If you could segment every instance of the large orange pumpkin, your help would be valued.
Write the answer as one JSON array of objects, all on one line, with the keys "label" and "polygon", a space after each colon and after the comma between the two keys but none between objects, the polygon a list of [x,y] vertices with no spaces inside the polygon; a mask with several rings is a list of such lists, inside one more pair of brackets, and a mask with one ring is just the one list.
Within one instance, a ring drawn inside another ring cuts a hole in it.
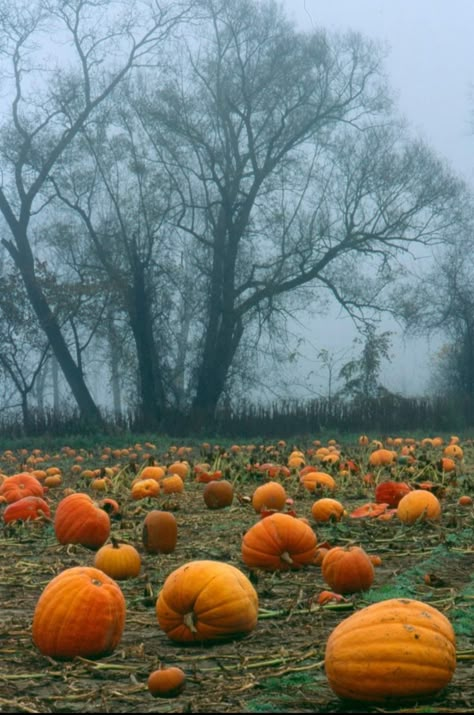
[{"label": "large orange pumpkin", "polygon": [[247,567],[273,571],[285,571],[291,569],[298,569],[306,565],[314,563],[317,547],[317,538],[313,530],[307,523],[288,514],[278,512],[268,516],[250,527],[244,535],[242,541],[242,558]]},{"label": "large orange pumpkin", "polygon": [[321,566],[322,575],[325,580],[333,591],[342,594],[353,593],[368,590],[372,585],[374,578],[374,567],[367,553],[361,547],[355,546],[344,547],[340,546],[331,548],[324,557]]},{"label": "large orange pumpkin", "polygon": [[24,497],[29,496],[43,497],[44,493],[43,487],[40,481],[29,472],[22,472],[5,478],[0,487],[0,494],[9,503],[15,502]]},{"label": "large orange pumpkin", "polygon": [[370,605],[346,618],[330,633],[325,650],[325,669],[330,687],[341,698],[374,703],[398,703],[412,699],[417,701],[423,697],[435,694],[447,685],[451,680],[456,668],[456,646],[454,630],[449,620],[439,611],[430,605],[414,599],[394,598]]},{"label": "large orange pumpkin", "polygon": [[63,498],[58,504],[54,519],[54,528],[56,536],[60,544],[79,544],[92,549],[98,549],[106,542],[110,534],[111,524],[109,515],[94,502],[89,495],[82,493],[74,493]]},{"label": "large orange pumpkin", "polygon": [[117,583],[100,570],[93,567],[78,566],[64,570],[49,582],[38,599],[34,613],[32,629],[33,641],[42,654],[57,659],[71,659],[77,656],[88,658],[98,658],[111,654],[120,642],[125,624],[126,604],[121,590]]},{"label": "large orange pumpkin", "polygon": [[431,492],[425,489],[416,489],[405,495],[400,501],[397,507],[397,516],[404,524],[411,524],[418,520],[423,521],[434,521],[439,519],[441,514],[441,504],[437,497]]},{"label": "large orange pumpkin", "polygon": [[171,640],[179,642],[202,642],[237,638],[248,634],[256,627],[258,616],[258,595],[250,581],[240,570],[228,563],[209,560],[199,560],[186,563],[171,573],[166,579],[156,601],[156,615],[161,628]]},{"label": "large orange pumpkin", "polygon": [[325,472],[315,471],[311,471],[300,476],[300,484],[307,490],[312,492],[326,489],[333,492],[336,488],[336,481],[332,476]]},{"label": "large orange pumpkin", "polygon": [[27,496],[9,504],[5,509],[3,516],[4,523],[8,523],[16,521],[26,521],[41,518],[49,520],[50,514],[50,508],[47,502],[39,496]]}]

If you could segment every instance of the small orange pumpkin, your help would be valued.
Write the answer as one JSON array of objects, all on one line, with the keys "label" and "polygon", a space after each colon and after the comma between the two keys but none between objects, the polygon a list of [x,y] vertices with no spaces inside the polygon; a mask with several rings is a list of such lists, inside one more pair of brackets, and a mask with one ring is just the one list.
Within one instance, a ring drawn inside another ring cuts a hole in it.
[{"label": "small orange pumpkin", "polygon": [[154,479],[139,479],[133,483],[131,489],[131,493],[132,499],[137,500],[148,498],[152,498],[157,497],[160,493],[161,488],[159,482]]},{"label": "small orange pumpkin", "polygon": [[392,465],[395,461],[397,454],[395,451],[383,448],[379,448],[374,450],[369,457],[369,465],[375,467],[380,467]]},{"label": "small orange pumpkin", "polygon": [[38,519],[42,518],[48,520],[50,519],[50,508],[47,502],[40,497],[34,496],[26,496],[9,504],[5,509],[3,515],[3,519],[5,523],[17,521],[25,521]]},{"label": "small orange pumpkin", "polygon": [[252,496],[252,504],[256,512],[259,513],[264,509],[271,510],[271,509],[282,510],[285,506],[287,496],[285,488],[278,482],[274,481],[269,481],[256,488]]},{"label": "small orange pumpkin", "polygon": [[183,493],[185,488],[183,478],[178,474],[171,474],[165,477],[161,481],[161,487],[162,491],[166,494],[179,493]]},{"label": "small orange pumpkin", "polygon": [[94,559],[94,566],[102,571],[115,580],[124,580],[137,577],[141,569],[141,558],[139,553],[133,545],[120,542],[112,536],[112,540],[110,544],[104,544],[97,552]]},{"label": "small orange pumpkin", "polygon": [[228,480],[218,480],[214,481],[208,482],[204,488],[203,493],[203,498],[206,505],[209,509],[220,509],[231,505],[233,501],[234,493],[233,485]]},{"label": "small orange pumpkin", "polygon": [[311,511],[313,517],[317,522],[340,521],[345,513],[344,506],[338,500],[327,497],[328,498],[322,498],[317,500],[312,504]]},{"label": "small orange pumpkin", "polygon": [[325,556],[321,566],[322,576],[331,589],[338,593],[345,594],[368,590],[372,585],[374,578],[374,567],[370,559],[365,550],[358,546],[352,546],[348,547],[332,547]]},{"label": "small orange pumpkin", "polygon": [[312,471],[300,476],[300,484],[307,490],[312,492],[327,489],[333,492],[336,488],[336,481],[332,476],[327,473],[318,471]]},{"label": "small orange pumpkin", "polygon": [[425,489],[416,489],[405,495],[400,501],[397,508],[397,516],[404,524],[413,524],[416,520],[429,521],[435,521],[439,519],[441,514],[441,505],[439,499],[431,492]]},{"label": "small orange pumpkin", "polygon": [[78,566],[64,570],[49,582],[38,599],[33,616],[32,635],[35,645],[43,655],[62,660],[72,659],[77,656],[88,658],[98,658],[111,654],[120,642],[124,628],[126,612],[126,603],[121,590],[117,583],[103,572],[95,567]]},{"label": "small orange pumpkin", "polygon": [[164,697],[162,698],[175,697],[182,693],[185,687],[186,679],[185,672],[180,668],[176,666],[162,666],[150,673],[147,682],[147,686],[149,691],[153,697]]},{"label": "small orange pumpkin", "polygon": [[54,518],[54,528],[56,536],[60,544],[79,544],[92,549],[98,549],[106,542],[110,534],[111,524],[109,515],[98,506],[86,493],[73,493],[63,498],[58,504]]}]

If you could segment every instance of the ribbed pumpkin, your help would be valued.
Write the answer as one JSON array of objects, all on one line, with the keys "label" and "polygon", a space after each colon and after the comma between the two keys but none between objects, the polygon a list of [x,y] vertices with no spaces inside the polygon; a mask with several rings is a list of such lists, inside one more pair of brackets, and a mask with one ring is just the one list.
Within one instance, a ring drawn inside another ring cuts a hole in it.
[{"label": "ribbed pumpkin", "polygon": [[338,521],[343,517],[345,512],[344,507],[338,500],[327,497],[316,500],[312,505],[311,510],[312,515],[315,521],[319,522]]},{"label": "ribbed pumpkin", "polygon": [[32,629],[33,641],[42,654],[57,659],[71,659],[77,656],[88,658],[98,658],[111,654],[120,642],[125,624],[126,604],[121,590],[117,583],[104,573],[94,567],[77,566],[64,570],[49,582],[38,599],[34,613]]},{"label": "ribbed pumpkin", "polygon": [[185,489],[184,482],[182,478],[179,474],[171,474],[165,477],[161,481],[161,487],[162,491],[166,494],[179,493],[183,493]]},{"label": "ribbed pumpkin", "polygon": [[22,472],[5,478],[0,487],[0,495],[4,497],[7,502],[10,503],[17,501],[22,498],[28,496],[32,496],[43,497],[44,493],[43,487],[40,481],[30,473],[26,472]]},{"label": "ribbed pumpkin", "polygon": [[449,620],[439,611],[430,605],[414,599],[396,598],[375,603],[353,614],[341,622],[331,633],[326,643],[325,658],[325,669],[330,687],[340,698],[377,703],[417,700],[437,693],[451,681],[456,667],[456,647],[454,630]]},{"label": "ribbed pumpkin", "polygon": [[279,482],[273,481],[269,481],[256,488],[252,496],[252,505],[256,512],[259,513],[263,510],[269,510],[273,509],[280,510],[284,508],[287,496],[285,489]]},{"label": "ribbed pumpkin", "polygon": [[210,560],[199,560],[186,563],[171,573],[166,579],[156,601],[156,615],[161,628],[171,640],[179,642],[198,642],[233,639],[246,635],[256,627],[258,616],[258,595],[250,581],[242,572],[231,564]]},{"label": "ribbed pumpkin", "polygon": [[355,546],[343,547],[332,547],[327,553],[322,561],[321,568],[323,578],[333,591],[342,594],[353,593],[368,590],[372,585],[374,578],[374,567],[367,553],[360,546]]},{"label": "ribbed pumpkin", "polygon": [[431,492],[425,489],[417,489],[411,491],[401,499],[397,507],[397,516],[404,524],[411,524],[418,520],[425,521],[434,521],[439,519],[441,514],[441,504],[437,497]]},{"label": "ribbed pumpkin", "polygon": [[161,553],[168,554],[173,552],[176,546],[178,531],[176,518],[171,512],[158,510],[153,510],[148,513],[144,519],[142,527],[142,540],[145,550],[149,553]]},{"label": "ribbed pumpkin", "polygon": [[176,666],[163,666],[150,673],[147,682],[147,686],[149,691],[153,697],[162,697],[164,698],[175,697],[181,693],[184,689],[186,681],[186,676],[184,671],[180,668]]},{"label": "ribbed pumpkin", "polygon": [[375,503],[386,503],[389,507],[396,508],[401,498],[411,491],[411,487],[405,482],[399,482],[392,480],[387,480],[379,483],[375,490]]},{"label": "ribbed pumpkin", "polygon": [[104,544],[97,552],[94,559],[94,566],[103,571],[112,578],[118,580],[124,580],[138,576],[141,569],[141,558],[139,553],[133,545],[120,542],[113,537],[111,544]]},{"label": "ribbed pumpkin", "polygon": [[63,498],[58,504],[54,519],[54,526],[56,537],[61,544],[79,544],[92,549],[99,549],[109,538],[111,526],[109,515],[96,504],[86,493],[74,493]]},{"label": "ribbed pumpkin", "polygon": [[250,568],[258,568],[271,571],[285,571],[291,569],[298,569],[306,565],[314,563],[317,547],[317,538],[313,530],[307,523],[288,514],[278,512],[270,515],[250,527],[243,536],[241,549],[243,562]]},{"label": "ribbed pumpkin", "polygon": [[234,493],[233,485],[228,480],[213,480],[205,485],[203,492],[203,498],[206,505],[209,509],[220,509],[231,505],[233,501]]},{"label": "ribbed pumpkin", "polygon": [[315,471],[311,471],[300,476],[300,484],[307,490],[312,492],[326,489],[333,492],[336,488],[336,481],[332,476],[325,472]]},{"label": "ribbed pumpkin", "polygon": [[131,490],[131,495],[132,499],[137,500],[156,497],[160,494],[161,487],[159,482],[151,478],[146,479],[138,479],[132,483]]},{"label": "ribbed pumpkin", "polygon": [[5,509],[3,515],[3,519],[5,523],[17,521],[25,521],[37,519],[44,516],[48,520],[50,516],[50,508],[46,501],[40,497],[36,496],[27,496],[9,504]]}]

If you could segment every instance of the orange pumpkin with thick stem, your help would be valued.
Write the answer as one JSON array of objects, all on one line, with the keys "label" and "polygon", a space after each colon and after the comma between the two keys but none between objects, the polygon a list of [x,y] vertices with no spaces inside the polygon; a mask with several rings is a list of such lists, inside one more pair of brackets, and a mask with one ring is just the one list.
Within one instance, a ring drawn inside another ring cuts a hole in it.
[{"label": "orange pumpkin with thick stem", "polygon": [[258,595],[250,581],[239,569],[228,563],[209,560],[197,560],[184,564],[171,573],[166,579],[156,601],[156,615],[161,628],[171,640],[185,643],[228,640],[248,635],[256,626],[258,617]]},{"label": "orange pumpkin with thick stem", "polygon": [[397,507],[397,516],[404,524],[412,524],[417,521],[435,521],[439,519],[441,514],[441,504],[437,497],[431,492],[425,489],[417,489],[410,492],[401,499]]},{"label": "orange pumpkin with thick stem", "polygon": [[88,548],[99,549],[109,538],[111,526],[109,515],[85,493],[74,493],[63,498],[58,504],[54,518],[54,528],[56,536],[60,544],[80,544]]},{"label": "orange pumpkin with thick stem", "polygon": [[120,642],[124,628],[126,613],[126,603],[121,590],[117,583],[103,572],[95,567],[78,566],[64,570],[49,582],[38,599],[33,616],[32,633],[33,642],[43,655],[62,660],[72,659],[77,656],[88,658],[98,658],[111,654]]},{"label": "orange pumpkin with thick stem", "polygon": [[374,567],[368,555],[365,550],[358,546],[351,546],[347,547],[334,547],[329,550],[322,561],[321,568],[323,578],[333,591],[343,594],[353,593],[368,590],[372,585],[374,578]]},{"label": "orange pumpkin with thick stem", "polygon": [[94,566],[103,571],[109,576],[116,580],[124,580],[136,577],[140,574],[141,566],[141,558],[139,553],[133,545],[120,542],[113,536],[111,544],[104,544],[97,552],[94,559]]},{"label": "orange pumpkin with thick stem", "polygon": [[269,481],[256,488],[252,496],[252,505],[256,512],[259,513],[264,509],[268,510],[275,509],[280,511],[284,508],[287,497],[286,489],[278,482],[274,481]]},{"label": "orange pumpkin with thick stem", "polygon": [[325,657],[325,671],[330,686],[334,693],[343,699],[371,703],[391,703],[396,705],[410,701],[419,701],[440,691],[451,681],[456,667],[456,643],[454,630],[449,620],[433,606],[414,599],[394,598],[375,603],[355,612],[334,628],[326,642]]},{"label": "orange pumpkin with thick stem", "polygon": [[285,571],[291,569],[298,569],[306,565],[314,563],[317,547],[317,538],[313,530],[307,523],[288,514],[277,512],[266,517],[249,528],[243,537],[241,550],[243,562],[250,568],[258,568],[271,571]]},{"label": "orange pumpkin with thick stem", "polygon": [[153,697],[159,697],[166,698],[175,697],[183,692],[185,687],[186,679],[185,672],[180,668],[176,666],[162,666],[150,673],[147,682],[147,686],[149,691]]},{"label": "orange pumpkin with thick stem", "polygon": [[176,518],[171,512],[158,510],[153,510],[146,515],[143,522],[142,529],[142,539],[145,550],[149,553],[162,553],[166,554],[171,553],[175,550],[177,539],[178,531]]}]

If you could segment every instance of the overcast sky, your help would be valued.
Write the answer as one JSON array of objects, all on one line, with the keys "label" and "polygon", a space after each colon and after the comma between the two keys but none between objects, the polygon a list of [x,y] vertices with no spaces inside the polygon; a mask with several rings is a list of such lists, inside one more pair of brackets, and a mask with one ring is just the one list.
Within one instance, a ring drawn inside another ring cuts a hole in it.
[{"label": "overcast sky", "polygon": [[[283,4],[289,17],[294,18],[303,30],[321,26],[334,31],[356,30],[369,38],[382,42],[387,49],[386,70],[389,84],[400,113],[417,133],[474,188],[474,0],[284,0]],[[382,382],[388,387],[409,394],[423,393],[428,387],[427,378],[433,356],[439,346],[439,341],[404,341],[400,338],[394,340],[394,359],[385,369]],[[301,330],[305,342],[300,348],[310,356],[323,348],[341,356],[344,345],[350,347],[354,332],[352,324],[347,318],[334,321],[315,321],[309,330]],[[312,361],[311,357],[300,364],[303,374],[312,369]],[[386,328],[401,332],[396,325],[387,324]]]}]

